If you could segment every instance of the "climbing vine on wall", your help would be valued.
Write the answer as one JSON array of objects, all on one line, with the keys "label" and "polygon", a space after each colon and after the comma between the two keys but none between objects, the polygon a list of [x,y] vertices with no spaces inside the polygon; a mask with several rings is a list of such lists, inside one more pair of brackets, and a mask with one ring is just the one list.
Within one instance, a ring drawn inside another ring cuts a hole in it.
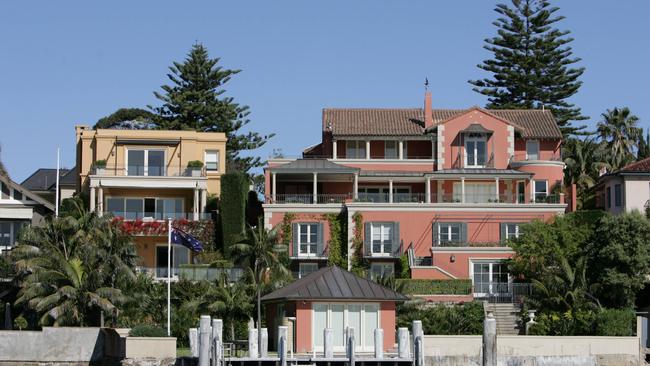
[{"label": "climbing vine on wall", "polygon": [[287,246],[291,245],[292,241],[292,223],[295,218],[295,214],[291,213],[286,213],[284,216],[280,226],[281,243],[287,245]]},{"label": "climbing vine on wall", "polygon": [[354,253],[351,257],[351,268],[352,272],[360,276],[365,277],[368,268],[368,264],[363,255],[363,218],[360,212],[356,212],[352,217],[353,225],[353,229],[352,248]]},{"label": "climbing vine on wall", "polygon": [[328,266],[334,266],[334,265],[345,268],[347,267],[347,246],[342,245],[347,241],[347,232],[346,228],[347,224],[347,216],[344,212],[337,214],[334,213],[324,214],[322,219],[327,221],[329,225],[330,239],[328,243],[329,250],[328,253]]}]

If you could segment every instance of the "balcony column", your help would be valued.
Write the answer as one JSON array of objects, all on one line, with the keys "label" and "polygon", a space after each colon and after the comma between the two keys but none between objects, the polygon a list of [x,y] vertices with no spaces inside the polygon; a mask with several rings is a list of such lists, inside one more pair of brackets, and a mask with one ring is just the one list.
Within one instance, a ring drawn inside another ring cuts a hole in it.
[{"label": "balcony column", "polygon": [[332,157],[333,159],[337,159],[337,140],[333,140],[333,152]]},{"label": "balcony column", "polygon": [[465,178],[463,177],[461,177],[461,203],[465,203]]},{"label": "balcony column", "polygon": [[499,177],[495,177],[495,198],[496,202],[499,202]]},{"label": "balcony column", "polygon": [[314,172],[313,175],[313,203],[316,204],[318,203],[317,190],[317,179],[318,173]]},{"label": "balcony column", "polygon": [[431,203],[431,188],[430,183],[431,185],[431,179],[430,177],[426,177],[426,203]]},{"label": "balcony column", "polygon": [[371,157],[370,152],[370,140],[367,140],[365,141],[366,145],[366,160],[370,160]]},{"label": "balcony column", "polygon": [[391,178],[389,181],[389,203],[393,203],[393,181]]},{"label": "balcony column", "polygon": [[206,208],[207,202],[207,189],[203,189],[200,191],[201,195],[201,199],[200,212],[203,213],[204,213]]},{"label": "balcony column", "polygon": [[101,186],[97,187],[98,193],[98,200],[97,205],[98,209],[98,214],[100,217],[103,216],[103,210],[104,212],[103,205],[103,188]]},{"label": "balcony column", "polygon": [[401,140],[400,139],[398,143],[398,147],[399,151],[398,152],[399,160],[403,160],[404,159],[403,152],[403,141]]},{"label": "balcony column", "polygon": [[276,173],[274,172],[272,172],[272,203],[275,203],[276,201]]},{"label": "balcony column", "polygon": [[197,188],[194,189],[193,209],[193,219],[194,221],[198,221],[198,215],[199,209],[198,211],[199,203],[199,189]]},{"label": "balcony column", "polygon": [[353,192],[353,198],[354,200],[358,200],[358,173],[354,173]]},{"label": "balcony column", "polygon": [[96,188],[92,186],[90,186],[89,196],[90,194],[89,201],[89,208],[90,212],[95,212],[96,208],[95,191]]}]

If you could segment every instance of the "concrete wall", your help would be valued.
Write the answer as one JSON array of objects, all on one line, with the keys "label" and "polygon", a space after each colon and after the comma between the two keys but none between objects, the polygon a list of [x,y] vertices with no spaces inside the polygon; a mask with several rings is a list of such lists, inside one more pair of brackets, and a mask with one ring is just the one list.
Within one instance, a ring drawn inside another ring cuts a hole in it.
[{"label": "concrete wall", "polygon": [[48,362],[80,362],[99,361],[103,358],[105,336],[100,328],[81,328],[65,327],[57,328],[47,327],[40,331],[0,331],[0,362],[25,362],[29,361]]}]

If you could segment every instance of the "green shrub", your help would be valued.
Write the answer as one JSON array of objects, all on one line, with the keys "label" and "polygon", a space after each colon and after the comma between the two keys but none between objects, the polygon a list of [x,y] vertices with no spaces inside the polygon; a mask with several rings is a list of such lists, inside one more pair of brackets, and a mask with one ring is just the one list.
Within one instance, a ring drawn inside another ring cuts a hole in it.
[{"label": "green shrub", "polygon": [[629,309],[604,309],[596,314],[595,321],[594,320],[595,335],[602,336],[631,336],[635,335],[636,320],[636,316],[633,310]]},{"label": "green shrub", "polygon": [[94,162],[94,167],[97,168],[105,168],[107,164],[107,161],[105,160],[98,160]]},{"label": "green shrub", "polygon": [[460,305],[448,305],[440,304],[432,306],[422,307],[408,305],[399,307],[397,321],[399,327],[406,327],[410,328],[414,320],[421,320],[422,322],[424,333],[428,335],[473,335],[482,334],[484,313],[482,303],[473,301]]},{"label": "green shrub", "polygon": [[196,168],[202,168],[203,166],[203,162],[199,160],[192,160],[187,163],[187,168],[191,168],[189,169]]},{"label": "green shrub", "polygon": [[220,201],[221,209],[221,225],[223,237],[224,252],[228,258],[230,254],[230,246],[238,241],[244,233],[246,218],[246,200],[248,195],[249,181],[246,175],[240,172],[224,174],[221,179],[221,197]]},{"label": "green shrub", "polygon": [[400,256],[399,261],[397,265],[396,272],[396,278],[401,279],[410,279],[410,268],[408,259],[408,255],[405,253]]},{"label": "green shrub", "polygon": [[467,279],[434,280],[415,279],[396,279],[397,286],[403,294],[420,295],[447,294],[450,295],[466,295],[471,293],[472,285],[471,280]]},{"label": "green shrub", "polygon": [[167,331],[161,327],[157,326],[144,324],[145,325],[138,325],[132,328],[129,333],[129,336],[134,337],[167,337]]},{"label": "green shrub", "polygon": [[16,328],[19,330],[26,329],[28,325],[27,321],[26,320],[23,316],[17,316],[19,317],[15,318],[13,324],[15,329]]}]

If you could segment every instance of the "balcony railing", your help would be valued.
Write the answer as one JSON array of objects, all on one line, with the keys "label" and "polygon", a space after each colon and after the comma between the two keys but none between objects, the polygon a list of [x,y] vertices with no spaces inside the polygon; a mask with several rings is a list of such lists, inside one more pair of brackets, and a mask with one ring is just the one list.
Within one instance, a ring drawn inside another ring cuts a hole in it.
[{"label": "balcony railing", "polygon": [[[287,204],[310,204],[314,203],[314,194],[275,194],[275,200],[271,197],[266,197],[266,203]],[[337,204],[342,203],[351,198],[351,194],[317,194],[316,196],[318,204],[325,204],[330,203]]]},{"label": "balcony railing", "polygon": [[490,303],[508,303],[519,304],[523,303],[524,299],[531,296],[533,292],[533,287],[531,283],[490,282],[492,283],[474,283],[473,290],[474,298],[486,300]]},{"label": "balcony railing", "polygon": [[[143,220],[149,219],[153,221],[161,221],[169,219],[176,220],[184,219],[189,220],[194,220],[194,213],[190,212],[173,213],[151,212],[123,211],[104,211],[103,215],[111,215],[117,218],[121,218],[126,221]],[[198,220],[212,220],[212,213],[208,212],[203,212],[198,214]]]},{"label": "balcony railing", "polygon": [[510,161],[513,162],[537,161],[562,161],[561,155],[555,152],[540,151],[539,153],[535,154],[520,153],[516,153],[511,157]]},{"label": "balcony railing", "polygon": [[[525,198],[523,194],[503,194],[499,195],[489,194],[466,194],[464,201],[460,194],[449,194],[441,195],[431,194],[431,203],[486,204],[558,204],[562,202],[560,194],[544,195],[538,195],[533,199],[525,203]],[[266,203],[284,204],[314,204],[314,194],[276,194],[275,198],[268,196],[266,198]],[[427,201],[425,193],[393,193],[392,203],[426,203]],[[317,194],[317,204],[340,204],[352,199],[353,193],[346,194]],[[383,203],[390,203],[390,195],[387,193],[371,193],[359,192],[355,202]],[[191,219],[191,212],[189,216],[186,218]],[[136,218],[144,217],[141,215]]]},{"label": "balcony railing", "polygon": [[91,170],[91,175],[108,176],[137,176],[160,177],[206,177],[206,171],[205,167],[201,168],[188,168],[187,166],[169,165],[162,166],[162,165],[147,166],[143,165],[128,165],[124,166],[108,166],[104,168],[98,167],[93,167]]},{"label": "balcony railing", "polygon": [[[220,278],[224,273],[227,277],[229,282],[235,282],[244,276],[244,270],[241,268],[211,268],[196,266],[182,267],[171,267],[171,278],[174,280],[184,279],[182,280],[198,281],[203,280],[210,281],[214,281]],[[167,267],[139,267],[135,270],[139,272],[148,274],[157,279],[164,280],[168,279],[167,272],[168,274]]]}]

